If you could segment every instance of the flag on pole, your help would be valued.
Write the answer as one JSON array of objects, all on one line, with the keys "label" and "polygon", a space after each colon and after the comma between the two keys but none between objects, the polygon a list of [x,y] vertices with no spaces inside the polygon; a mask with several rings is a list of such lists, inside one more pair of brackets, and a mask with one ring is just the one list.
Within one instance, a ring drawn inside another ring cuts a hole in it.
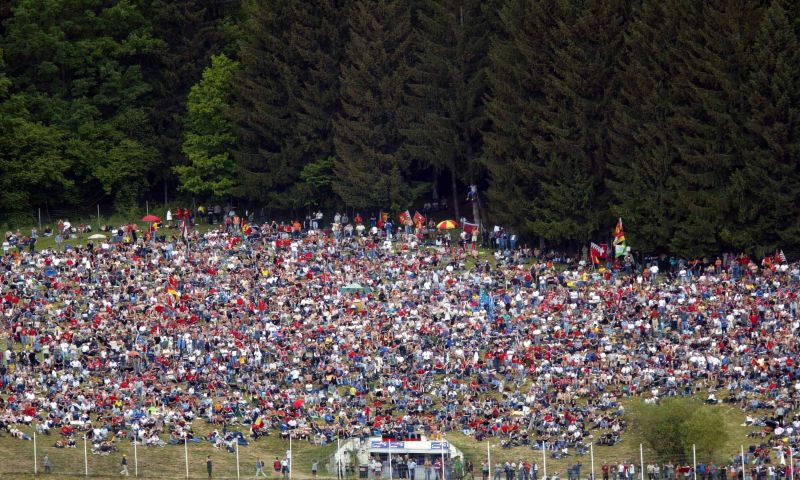
[{"label": "flag on pole", "polygon": [[379,229],[383,229],[383,227],[386,222],[389,218],[389,214],[386,212],[380,211],[378,220],[377,225]]},{"label": "flag on pole", "polygon": [[598,245],[598,244],[592,242],[590,248],[590,258],[593,264],[601,264],[603,259],[605,259],[607,255],[607,245],[605,244]]},{"label": "flag on pole", "polygon": [[786,257],[783,251],[781,250],[780,250],[776,253],[775,257],[777,261],[778,260],[779,263],[786,263],[787,261]]},{"label": "flag on pole", "polygon": [[400,213],[399,216],[399,220],[401,225],[405,225],[409,223],[411,219],[411,217],[410,213],[407,209],[406,211]]},{"label": "flag on pole", "polygon": [[417,225],[421,225],[425,223],[426,219],[426,218],[417,211],[416,210],[413,219],[415,224]]},{"label": "flag on pole", "polygon": [[621,218],[619,218],[616,226],[614,230],[614,238],[613,242],[615,257],[620,257],[624,255],[626,251],[626,242]]},{"label": "flag on pole", "polygon": [[463,224],[463,231],[470,235],[472,235],[474,231],[479,227],[477,226],[479,225],[471,223],[465,222]]}]

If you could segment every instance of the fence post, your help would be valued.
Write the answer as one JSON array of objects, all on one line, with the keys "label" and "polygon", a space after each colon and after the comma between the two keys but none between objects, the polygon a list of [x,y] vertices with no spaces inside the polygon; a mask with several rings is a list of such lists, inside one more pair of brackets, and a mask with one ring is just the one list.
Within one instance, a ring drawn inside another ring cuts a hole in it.
[{"label": "fence post", "polygon": [[88,456],[87,443],[87,439],[86,435],[83,436],[84,442],[84,456],[85,476],[89,477],[87,476],[89,475],[88,468]]},{"label": "fence post", "polygon": [[744,453],[743,445],[741,445],[741,456],[742,476],[742,480],[746,480],[745,460]]},{"label": "fence post", "polygon": [[547,479],[547,469],[546,454],[545,443],[546,442],[542,441],[542,447],[543,467],[543,480]]},{"label": "fence post", "polygon": [[696,446],[697,445],[693,444],[693,476],[694,480],[697,480],[697,476],[696,467],[697,469],[696,460]]},{"label": "fence post", "polygon": [[100,207],[98,203],[97,206],[97,211],[98,227],[98,231],[99,231],[101,226],[100,213]]},{"label": "fence post", "polygon": [[186,477],[188,480],[189,476],[189,471],[188,452],[188,435],[184,437],[185,449],[185,471]]},{"label": "fence post", "polygon": [[42,228],[41,213],[41,209],[39,206],[38,211],[38,221],[40,231]]},{"label": "fence post", "polygon": [[793,453],[793,449],[790,445],[790,480],[794,480],[794,470]]},{"label": "fence post", "polygon": [[236,448],[236,464],[237,480],[241,479],[240,478],[240,471],[239,454],[239,450],[238,439],[237,439],[235,444]]},{"label": "fence post", "polygon": [[644,480],[644,473],[643,454],[643,446],[640,442],[640,480]]},{"label": "fence post", "polygon": [[590,442],[590,448],[591,468],[591,480],[596,480],[595,471],[595,467],[593,449],[593,442]]},{"label": "fence post", "polygon": [[34,465],[34,475],[37,475],[38,471],[37,445],[36,432],[36,431],[34,428],[33,435],[33,443]]},{"label": "fence post", "polygon": [[134,454],[134,458],[135,476],[138,477],[138,461],[137,442],[135,437],[133,442]]}]

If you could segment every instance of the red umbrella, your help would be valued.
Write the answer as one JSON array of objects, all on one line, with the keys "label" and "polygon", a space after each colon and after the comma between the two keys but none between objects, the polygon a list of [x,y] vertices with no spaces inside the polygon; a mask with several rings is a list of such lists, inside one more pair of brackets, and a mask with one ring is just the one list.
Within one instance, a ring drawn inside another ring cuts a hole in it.
[{"label": "red umbrella", "polygon": [[140,219],[144,222],[159,222],[160,224],[161,220],[160,217],[153,215],[148,215]]}]

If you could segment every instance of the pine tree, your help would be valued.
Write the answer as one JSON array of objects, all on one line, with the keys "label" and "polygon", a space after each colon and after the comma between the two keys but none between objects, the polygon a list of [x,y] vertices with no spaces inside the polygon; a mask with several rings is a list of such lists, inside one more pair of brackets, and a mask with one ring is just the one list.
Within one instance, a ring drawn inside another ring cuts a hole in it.
[{"label": "pine tree", "polygon": [[482,100],[487,88],[485,71],[490,31],[487,18],[491,14],[483,9],[484,2],[477,0],[436,0],[422,3],[417,13],[418,27],[414,49],[416,61],[411,76],[410,93],[407,97],[409,125],[403,132],[406,137],[406,148],[413,159],[425,168],[432,167],[437,175],[446,171],[450,177],[456,218],[460,217],[458,205],[461,200],[457,186],[459,182],[475,182],[480,172],[477,159],[481,149],[481,130],[486,122]]},{"label": "pine tree", "polygon": [[298,180],[302,168],[300,146],[295,131],[294,115],[298,105],[297,96],[299,80],[295,75],[297,62],[296,51],[291,46],[289,34],[293,21],[291,0],[277,0],[273,2],[252,1],[245,4],[242,45],[239,53],[241,66],[234,77],[233,92],[229,114],[234,123],[237,145],[233,155],[237,170],[239,184],[235,191],[235,195],[251,200],[265,203],[267,207],[285,209],[294,206],[287,192]]},{"label": "pine tree", "polygon": [[193,85],[199,81],[204,68],[210,63],[210,56],[221,52],[236,40],[223,28],[223,23],[231,16],[237,14],[240,4],[240,0],[141,0],[144,13],[153,21],[153,34],[164,41],[165,47],[145,65],[145,74],[153,86],[149,111],[150,121],[154,131],[149,142],[158,149],[161,156],[161,166],[154,171],[154,183],[165,189],[175,182],[172,177],[173,167],[184,162],[180,140],[184,137],[183,115],[186,111],[188,94]]},{"label": "pine tree", "polygon": [[347,35],[347,9],[350,2],[345,0],[323,0],[318,2],[296,1],[292,7],[295,20],[292,25],[290,46],[296,51],[298,63],[295,67],[298,75],[297,107],[294,113],[295,133],[298,137],[300,162],[304,167],[314,170],[317,181],[310,183],[305,180],[297,186],[294,196],[304,196],[303,191],[311,192],[308,203],[332,203],[329,188],[320,189],[318,183],[320,172],[326,172],[328,184],[333,177],[329,160],[335,156],[333,137],[333,121],[341,112],[339,77]]},{"label": "pine tree", "polygon": [[499,32],[492,42],[489,55],[490,63],[487,73],[490,89],[486,110],[492,125],[484,133],[484,161],[490,175],[487,193],[490,214],[495,221],[516,228],[521,235],[530,237],[537,233],[533,225],[533,201],[541,193],[534,169],[543,162],[533,143],[534,136],[540,135],[538,121],[544,100],[543,85],[548,66],[552,60],[551,37],[555,33],[553,15],[558,1],[508,0],[499,12]]},{"label": "pine tree", "polygon": [[396,211],[407,208],[417,193],[409,184],[406,177],[410,164],[402,148],[404,139],[401,133],[404,123],[401,112],[408,82],[411,31],[408,1],[362,0],[355,3],[350,20],[350,35],[340,79],[343,111],[334,124],[336,154],[334,191],[349,205],[359,207],[376,206]]},{"label": "pine tree", "polygon": [[675,94],[673,79],[674,65],[678,58],[674,48],[679,26],[677,11],[681,8],[682,0],[645,0],[636,10],[625,31],[624,52],[615,75],[619,88],[612,105],[611,147],[608,166],[609,175],[606,181],[612,201],[611,209],[615,217],[624,217],[628,243],[645,252],[667,251],[673,230],[671,202],[675,195],[668,182],[672,174],[676,153],[672,147],[674,132],[668,127],[668,120],[673,114],[672,105]]},{"label": "pine tree", "polygon": [[676,229],[670,245],[673,251],[689,256],[697,256],[719,252],[720,246],[736,244],[735,232],[740,226],[735,215],[737,199],[731,196],[731,172],[744,166],[743,152],[749,147],[744,129],[744,122],[747,116],[746,89],[749,73],[748,47],[754,36],[760,14],[757,0],[719,0],[700,3],[690,2],[685,9],[677,44],[683,59],[676,67],[676,113],[671,120],[671,128],[678,133],[675,145],[678,155],[671,187],[675,192]]},{"label": "pine tree", "polygon": [[800,49],[796,35],[780,2],[774,0],[763,16],[750,58],[749,79],[745,87],[748,112],[744,129],[749,137],[743,156],[743,165],[731,174],[731,186],[737,228],[731,230],[731,243],[738,249],[750,251],[759,255],[770,254],[781,248],[797,255],[800,244],[800,208],[796,199],[800,196],[800,174],[797,161],[800,156]]},{"label": "pine tree", "polygon": [[588,0],[557,9],[557,28],[550,42],[553,61],[550,73],[545,76],[543,109],[539,119],[541,131],[533,136],[532,140],[543,163],[541,168],[537,169],[540,194],[535,198],[533,227],[537,234],[552,241],[588,241],[598,229],[603,216],[608,217],[602,181],[608,154],[609,104],[612,88],[613,68],[620,52],[625,10],[615,2]]}]

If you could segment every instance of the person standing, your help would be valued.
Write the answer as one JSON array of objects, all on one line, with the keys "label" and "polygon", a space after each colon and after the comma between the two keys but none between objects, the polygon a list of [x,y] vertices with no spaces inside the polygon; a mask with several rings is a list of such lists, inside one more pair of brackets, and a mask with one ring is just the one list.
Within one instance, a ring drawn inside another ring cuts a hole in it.
[{"label": "person standing", "polygon": [[266,478],[267,476],[263,469],[264,467],[264,462],[260,459],[262,458],[258,457],[255,464],[256,468],[255,479],[259,478],[259,474]]},{"label": "person standing", "polygon": [[414,459],[410,458],[408,461],[407,465],[409,474],[409,479],[414,480],[415,478],[415,470],[417,465]]},{"label": "person standing", "polygon": [[481,470],[482,468],[482,480],[488,480],[490,471],[490,467],[487,461],[482,461]]},{"label": "person standing", "polygon": [[210,456],[207,456],[206,464],[208,476],[209,479],[212,478],[213,464],[213,463]]},{"label": "person standing", "polygon": [[29,251],[31,254],[35,253],[35,245],[38,239],[38,232],[36,228],[32,228],[29,240]]},{"label": "person standing", "polygon": [[315,478],[317,477],[318,466],[318,462],[316,459],[312,464],[311,469],[312,477]]},{"label": "person standing", "polygon": [[125,454],[123,454],[121,462],[122,471],[121,469],[120,475],[125,476],[129,476],[128,467],[128,462],[127,458]]},{"label": "person standing", "polygon": [[43,461],[43,465],[45,473],[48,474],[52,473],[51,468],[50,460],[48,455],[45,455]]}]

